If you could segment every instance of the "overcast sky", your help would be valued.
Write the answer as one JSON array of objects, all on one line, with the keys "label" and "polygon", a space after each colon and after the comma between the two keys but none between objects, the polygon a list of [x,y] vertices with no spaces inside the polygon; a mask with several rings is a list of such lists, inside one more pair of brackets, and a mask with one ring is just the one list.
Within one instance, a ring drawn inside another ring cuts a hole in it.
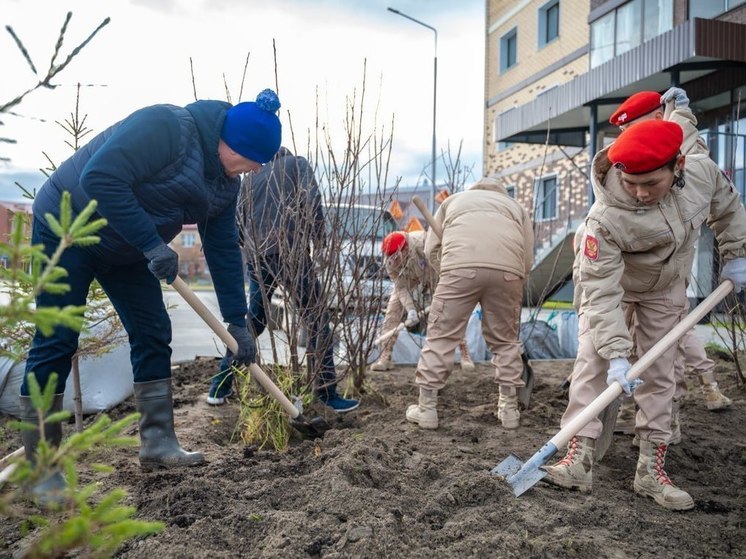
[{"label": "overcast sky", "polygon": [[[453,152],[463,140],[463,162],[474,167],[474,181],[481,175],[482,161],[484,82],[484,0],[127,0],[0,0],[0,69],[0,103],[6,102],[37,82],[4,26],[10,25],[25,44],[40,74],[45,72],[66,12],[74,12],[61,52],[66,56],[107,16],[112,20],[57,79],[58,89],[34,91],[15,111],[18,115],[1,115],[0,135],[16,139],[17,145],[0,144],[0,155],[12,158],[10,164],[0,163],[0,201],[18,198],[16,188],[7,186],[17,175],[28,188],[41,185],[44,176],[36,169],[48,166],[42,151],[58,164],[72,153],[65,132],[54,122],[67,119],[75,107],[75,83],[90,84],[81,91],[81,112],[88,115],[86,124],[95,134],[139,108],[156,103],[189,104],[194,98],[189,59],[193,60],[197,98],[226,100],[223,73],[233,102],[238,102],[242,70],[249,55],[247,75],[241,100],[251,100],[265,87],[275,88],[273,38],[277,49],[277,67],[284,145],[291,145],[290,118],[296,136],[304,147],[308,131],[316,128],[316,91],[320,94],[321,122],[327,125],[334,141],[340,141],[346,98],[361,90],[366,60],[367,76],[364,133],[372,133],[374,125],[389,127],[394,119],[394,136],[389,183],[401,175],[404,184],[418,184],[431,170],[434,32],[385,9],[391,6],[438,29],[437,132],[438,153],[450,144]],[[437,167],[438,183],[444,178],[444,167]]]}]

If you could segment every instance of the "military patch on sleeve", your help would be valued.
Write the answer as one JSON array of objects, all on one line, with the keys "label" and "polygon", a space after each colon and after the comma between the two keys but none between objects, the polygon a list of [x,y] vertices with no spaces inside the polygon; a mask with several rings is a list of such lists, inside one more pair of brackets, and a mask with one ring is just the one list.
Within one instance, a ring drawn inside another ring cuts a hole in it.
[{"label": "military patch on sleeve", "polygon": [[589,259],[593,261],[597,260],[599,252],[599,247],[597,239],[593,236],[587,233],[585,239],[584,251],[584,255]]}]

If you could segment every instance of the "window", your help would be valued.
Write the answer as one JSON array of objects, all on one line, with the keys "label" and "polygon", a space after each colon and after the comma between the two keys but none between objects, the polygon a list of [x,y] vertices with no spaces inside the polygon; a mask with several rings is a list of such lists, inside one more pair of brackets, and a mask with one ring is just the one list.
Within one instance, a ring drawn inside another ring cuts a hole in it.
[{"label": "window", "polygon": [[185,248],[190,248],[195,246],[196,238],[195,233],[183,233],[182,238],[182,246]]},{"label": "window", "polygon": [[559,0],[551,0],[539,9],[538,20],[539,24],[538,43],[539,50],[552,41],[559,37],[559,8],[560,10]]},{"label": "window", "polygon": [[689,19],[692,19],[696,17],[703,18],[712,18],[746,2],[746,0],[690,0],[689,5]]},{"label": "window", "polygon": [[506,187],[506,189],[508,196],[514,199],[515,199],[516,195],[516,186],[514,185],[510,185]]},{"label": "window", "polygon": [[[590,60],[591,68],[596,67],[619,55],[639,46],[643,41],[647,41],[673,28],[673,0],[633,0],[624,4],[591,23],[591,45]],[[730,2],[738,1],[742,2],[746,0],[721,0]]]},{"label": "window", "polygon": [[538,184],[537,193],[535,203],[535,220],[538,221],[553,219],[557,217],[558,197],[557,180],[556,176],[541,178]]},{"label": "window", "polygon": [[513,29],[500,38],[500,73],[503,73],[517,64],[517,28],[513,28]]}]

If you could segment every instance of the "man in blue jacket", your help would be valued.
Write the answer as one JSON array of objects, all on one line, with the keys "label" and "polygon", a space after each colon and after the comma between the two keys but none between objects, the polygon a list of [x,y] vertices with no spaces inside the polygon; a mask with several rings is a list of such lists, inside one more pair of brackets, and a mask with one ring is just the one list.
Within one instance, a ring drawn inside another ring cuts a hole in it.
[{"label": "man in blue jacket", "polygon": [[[110,299],[129,335],[136,407],[140,415],[140,466],[145,470],[203,464],[202,454],[182,450],[174,433],[170,356],[171,328],[159,281],[173,282],[178,272],[178,255],[167,246],[185,224],[197,223],[222,315],[238,345],[237,353],[227,357],[245,365],[255,360],[255,345],[247,330],[245,296],[241,258],[235,215],[241,173],[256,171],[274,156],[281,143],[281,125],[277,115],[280,102],[273,90],[263,90],[254,101],[234,105],[219,101],[198,101],[183,107],[163,104],[142,108],[104,131],[60,165],[41,188],[34,202],[32,243],[43,244],[47,254],[53,253],[59,242],[42,217],[48,212],[58,217],[62,192],[70,192],[74,214],[78,213],[94,198],[98,203],[96,217],[104,217],[109,223],[99,233],[100,243],[90,246],[74,246],[63,253],[60,265],[67,270],[70,289],[67,293],[41,293],[36,300],[37,307],[84,305],[91,281],[98,280]],[[77,332],[61,325],[48,337],[37,331],[30,349],[20,398],[23,419],[36,423],[38,418],[29,397],[27,374],[33,372],[43,387],[52,372],[59,374],[52,412],[61,410],[64,389],[78,341]],[[65,481],[58,472],[33,489],[42,500],[63,488]],[[24,431],[23,440],[27,457],[33,462],[40,433]],[[62,438],[61,424],[45,425],[47,442],[57,446]]]},{"label": "man in blue jacket", "polygon": [[[304,157],[293,155],[286,147],[281,147],[272,162],[257,172],[244,176],[238,212],[240,232],[246,251],[249,286],[249,322],[257,338],[264,330],[267,323],[265,301],[270,301],[276,288],[280,285],[292,300],[309,333],[307,357],[307,369],[311,378],[318,380],[316,392],[322,402],[340,413],[358,408],[358,400],[344,398],[337,392],[332,333],[329,327],[329,315],[316,274],[310,248],[317,252],[325,245],[326,228],[321,195],[310,164]],[[221,405],[232,392],[233,375],[230,371],[230,361],[227,357],[220,363],[220,372],[213,378],[206,402],[212,405]]]}]

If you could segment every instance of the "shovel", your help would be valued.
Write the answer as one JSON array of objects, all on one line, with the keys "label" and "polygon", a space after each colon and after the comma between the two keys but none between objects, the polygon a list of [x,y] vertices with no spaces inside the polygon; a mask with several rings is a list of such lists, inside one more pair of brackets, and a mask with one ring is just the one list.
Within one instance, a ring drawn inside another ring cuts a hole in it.
[{"label": "shovel", "polygon": [[[521,355],[523,363],[523,368],[522,379],[525,385],[519,389],[517,393],[519,402],[526,408],[528,408],[534,384],[534,372],[524,351]],[[412,202],[419,210],[435,234],[442,239],[443,232],[441,227],[436,221],[422,199],[415,195],[412,198]]]},{"label": "shovel", "polygon": [[[508,482],[516,496],[521,495],[546,476],[546,471],[541,468],[560,448],[564,447],[575,434],[592,420],[614,400],[618,398],[623,390],[620,384],[615,382],[608,387],[540,449],[525,463],[516,455],[512,454],[492,469],[491,473],[500,476]],[[729,280],[724,280],[708,297],[662,338],[630,368],[626,376],[628,381],[634,380],[692,327],[733,290],[733,283]]]},{"label": "shovel", "polygon": [[[259,383],[281,406],[288,415],[290,424],[294,428],[303,436],[314,438],[323,437],[324,433],[332,427],[321,417],[317,417],[310,419],[305,418],[302,414],[256,363],[252,363],[248,367],[251,374]],[[177,276],[171,285],[234,354],[238,349],[238,344],[223,325],[191,290],[181,278]]]}]

